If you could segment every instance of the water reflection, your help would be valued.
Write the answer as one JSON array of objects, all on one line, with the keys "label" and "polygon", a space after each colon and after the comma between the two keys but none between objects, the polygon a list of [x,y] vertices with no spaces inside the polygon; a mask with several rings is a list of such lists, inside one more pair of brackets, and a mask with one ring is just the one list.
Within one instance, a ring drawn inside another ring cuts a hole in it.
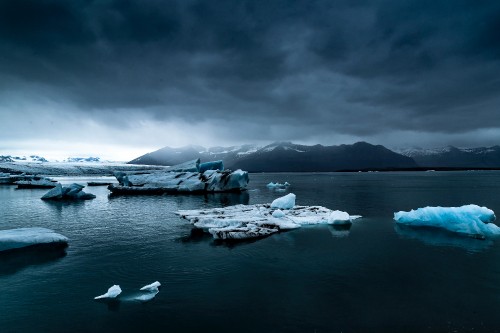
[{"label": "water reflection", "polygon": [[329,226],[329,230],[332,236],[336,238],[341,238],[348,237],[350,233],[350,229],[352,225],[352,223],[348,224],[342,225],[331,225]]},{"label": "water reflection", "polygon": [[208,193],[204,195],[205,202],[215,203],[219,203],[223,206],[230,206],[240,204],[248,205],[250,196],[247,190],[242,192],[214,193]]},{"label": "water reflection", "polygon": [[428,228],[424,227],[414,228],[413,227],[394,224],[394,228],[398,235],[404,238],[418,240],[428,245],[435,246],[450,247],[461,248],[474,253],[485,251],[493,245],[493,241],[490,239],[477,239],[435,228]]},{"label": "water reflection", "polygon": [[36,246],[10,251],[0,252],[0,275],[8,275],[13,274],[29,266],[37,265],[41,265],[58,260],[66,256],[66,250],[65,252],[66,245],[57,247],[51,246]]}]

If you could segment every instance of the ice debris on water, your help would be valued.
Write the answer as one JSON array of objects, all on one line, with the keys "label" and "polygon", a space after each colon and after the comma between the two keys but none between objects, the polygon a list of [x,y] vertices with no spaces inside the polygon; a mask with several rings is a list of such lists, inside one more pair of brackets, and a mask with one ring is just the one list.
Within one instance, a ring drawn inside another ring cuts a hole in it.
[{"label": "ice debris on water", "polygon": [[266,186],[271,189],[281,188],[290,186],[291,184],[287,182],[283,183],[275,182],[277,183],[271,182],[266,185]]},{"label": "ice debris on water", "polygon": [[295,194],[291,193],[283,197],[277,199],[271,204],[241,205],[230,206],[222,208],[199,210],[181,210],[176,213],[181,217],[188,220],[192,223],[194,227],[202,230],[212,235],[214,239],[229,240],[240,240],[265,237],[280,231],[290,230],[298,228],[304,225],[327,224],[350,224],[355,219],[360,217],[343,212],[331,210],[321,206],[301,206],[295,205]]},{"label": "ice debris on water", "polygon": [[98,296],[97,295],[94,299],[98,300],[99,299],[105,299],[109,298],[113,299],[120,295],[122,291],[119,285],[112,285],[105,294]]},{"label": "ice debris on water", "polygon": [[427,207],[409,211],[401,211],[394,213],[394,218],[397,223],[417,227],[433,227],[445,229],[449,231],[481,239],[490,236],[500,235],[500,227],[492,223],[496,218],[494,212],[486,207],[481,207],[477,205],[470,204],[459,207]]}]

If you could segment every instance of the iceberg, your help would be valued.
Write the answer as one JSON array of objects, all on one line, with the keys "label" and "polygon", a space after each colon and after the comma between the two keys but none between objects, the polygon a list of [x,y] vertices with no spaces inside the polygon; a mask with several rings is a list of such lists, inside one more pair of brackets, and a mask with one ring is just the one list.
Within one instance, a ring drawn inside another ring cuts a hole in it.
[{"label": "iceberg", "polygon": [[34,228],[23,228],[4,230],[0,230],[0,251],[7,251],[40,245],[44,245],[60,247],[66,247],[68,243],[68,238],[49,229],[36,227]]},{"label": "iceberg", "polygon": [[271,208],[288,209],[292,209],[295,205],[296,195],[292,193],[290,193],[282,197],[275,199],[271,204]]},{"label": "iceberg", "polygon": [[220,170],[223,168],[222,161],[209,162],[200,164],[200,160],[199,159],[168,168],[164,171],[140,172],[116,172],[115,175],[120,185],[111,185],[107,187],[114,195],[123,194],[153,194],[176,193],[197,193],[220,192],[238,192],[246,189],[249,181],[248,172],[239,169],[235,171],[225,170]]},{"label": "iceberg", "polygon": [[97,296],[94,298],[95,300],[111,298],[113,299],[120,295],[122,291],[119,285],[112,285],[105,294],[98,296]]},{"label": "iceberg", "polygon": [[97,197],[93,194],[87,193],[83,191],[84,185],[74,183],[68,186],[63,187],[59,182],[55,187],[42,196],[41,200],[89,200]]},{"label": "iceberg", "polygon": [[214,161],[202,163],[199,164],[199,172],[202,173],[203,173],[208,170],[217,170],[222,171],[224,170],[223,161],[221,160],[217,160],[219,161]]},{"label": "iceberg", "polygon": [[427,207],[409,211],[410,212],[402,211],[394,213],[394,218],[397,223],[407,225],[414,227],[432,227],[441,228],[453,232],[469,236],[475,238],[482,239],[492,236],[500,235],[500,227],[496,226],[493,222],[496,218],[494,212],[487,208],[471,204],[458,207]]},{"label": "iceberg", "polygon": [[[271,204],[237,205],[219,208],[200,210],[180,210],[176,212],[180,217],[191,222],[195,228],[199,229],[212,235],[213,239],[230,240],[240,240],[260,238],[268,236],[278,232],[299,228],[304,225],[329,224],[350,223],[355,219],[360,217],[343,212],[331,210],[321,206],[302,206],[294,205],[290,207],[291,202],[295,203],[295,194],[289,194],[286,196],[275,200],[282,199],[277,202],[282,202],[286,205],[275,205],[281,207],[275,207]],[[283,206],[291,208],[281,208]]]}]

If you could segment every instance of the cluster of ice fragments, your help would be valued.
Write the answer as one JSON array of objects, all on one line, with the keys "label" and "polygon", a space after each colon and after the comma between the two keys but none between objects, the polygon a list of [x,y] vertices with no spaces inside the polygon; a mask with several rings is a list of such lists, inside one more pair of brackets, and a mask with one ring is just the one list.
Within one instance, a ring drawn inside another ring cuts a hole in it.
[{"label": "cluster of ice fragments", "polygon": [[441,228],[453,232],[466,235],[471,237],[483,239],[491,236],[500,235],[500,227],[492,223],[496,218],[494,212],[488,208],[470,204],[459,207],[427,207],[409,211],[409,212],[402,211],[394,213],[394,218],[397,223],[417,227],[432,227]]},{"label": "cluster of ice fragments", "polygon": [[116,172],[115,175],[120,185],[111,185],[107,188],[114,194],[152,194],[175,193],[192,193],[221,192],[240,191],[245,189],[249,180],[247,172],[240,170],[233,171],[223,169],[223,165],[222,161],[217,161],[204,163],[200,163],[200,159],[195,160],[174,166],[163,171],[139,172]]},{"label": "cluster of ice fragments", "polygon": [[291,184],[287,182],[283,183],[275,182],[277,183],[271,182],[266,185],[269,189],[273,189],[279,191],[285,191],[287,187],[289,187]]},{"label": "cluster of ice fragments", "polygon": [[58,182],[57,185],[43,196],[42,196],[41,200],[85,200],[94,199],[96,196],[93,194],[87,193],[83,191],[84,185],[74,183],[68,186],[63,186]]},{"label": "cluster of ice fragments", "polygon": [[[161,283],[157,281],[154,282],[141,288],[140,289],[140,293],[131,297],[126,298],[126,300],[134,300],[138,301],[145,302],[152,300],[159,292],[159,288],[161,285]],[[98,296],[94,298],[96,300],[115,299],[122,293],[122,288],[118,285],[112,285],[105,294]]]},{"label": "cluster of ice fragments", "polygon": [[177,212],[180,217],[189,220],[195,227],[211,234],[214,239],[229,240],[240,240],[264,237],[280,231],[295,229],[304,225],[325,224],[350,224],[355,219],[361,216],[352,216],[345,212],[331,210],[321,206],[299,206],[295,205],[296,194],[291,193],[275,200],[270,204],[242,205],[238,205],[220,208],[201,210],[181,210]]},{"label": "cluster of ice fragments", "polygon": [[4,230],[0,230],[0,252],[5,251],[13,250],[40,245],[66,246],[68,242],[68,238],[49,229],[36,227],[34,228],[23,228]]}]

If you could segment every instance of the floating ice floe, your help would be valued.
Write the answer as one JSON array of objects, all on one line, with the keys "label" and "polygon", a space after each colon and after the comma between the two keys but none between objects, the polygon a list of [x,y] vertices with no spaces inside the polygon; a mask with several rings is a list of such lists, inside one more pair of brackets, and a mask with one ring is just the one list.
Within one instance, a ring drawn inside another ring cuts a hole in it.
[{"label": "floating ice floe", "polygon": [[195,227],[211,234],[214,239],[231,240],[240,240],[265,237],[280,231],[290,230],[298,228],[304,225],[325,224],[350,224],[355,219],[361,217],[350,215],[344,212],[336,211],[320,206],[299,206],[295,205],[295,194],[288,194],[287,196],[276,199],[273,203],[277,200],[278,204],[235,205],[222,208],[199,210],[181,210],[177,212],[180,217],[189,220]]},{"label": "floating ice floe", "polygon": [[6,251],[13,250],[40,245],[47,245],[59,247],[67,246],[68,242],[68,238],[49,229],[36,227],[34,228],[23,228],[4,230],[0,230],[0,251]]},{"label": "floating ice floe", "polygon": [[500,235],[500,227],[492,223],[496,218],[494,212],[488,208],[470,204],[459,207],[427,207],[409,211],[409,212],[402,211],[394,213],[394,219],[398,223],[415,227],[435,227],[445,229],[452,232],[469,236],[475,238],[483,239],[490,236]]},{"label": "floating ice floe", "polygon": [[148,285],[144,286],[141,288],[139,289],[142,291],[157,291],[158,289],[161,285],[161,283],[157,281],[154,282]]},{"label": "floating ice floe", "polygon": [[13,183],[19,187],[17,188],[53,188],[59,183],[56,181],[49,179],[51,178],[40,177],[36,177],[36,176],[31,179],[20,180]]},{"label": "floating ice floe", "polygon": [[161,283],[157,281],[154,282],[139,289],[144,292],[144,293],[135,297],[134,300],[145,302],[152,300],[159,292],[159,288],[161,285]]},{"label": "floating ice floe", "polygon": [[120,295],[122,291],[119,285],[112,285],[105,294],[98,296],[97,295],[94,299],[96,300],[101,299],[109,299],[109,298],[113,299]]},{"label": "floating ice floe", "polygon": [[277,183],[271,182],[266,185],[266,186],[271,189],[277,189],[286,187],[290,186],[290,183],[286,182],[285,183],[281,183],[275,182]]},{"label": "floating ice floe", "polygon": [[74,183],[68,186],[62,186],[59,182],[55,187],[45,194],[41,199],[44,200],[87,200],[97,198],[94,194],[87,193],[83,191],[84,185]]},{"label": "floating ice floe", "polygon": [[225,192],[240,191],[245,190],[249,180],[247,171],[238,170],[235,171],[223,170],[223,165],[221,161],[202,163],[201,164],[199,159],[174,166],[164,171],[142,172],[118,172],[114,174],[120,185],[111,185],[107,188],[114,194],[153,194],[176,193],[192,193]]}]

